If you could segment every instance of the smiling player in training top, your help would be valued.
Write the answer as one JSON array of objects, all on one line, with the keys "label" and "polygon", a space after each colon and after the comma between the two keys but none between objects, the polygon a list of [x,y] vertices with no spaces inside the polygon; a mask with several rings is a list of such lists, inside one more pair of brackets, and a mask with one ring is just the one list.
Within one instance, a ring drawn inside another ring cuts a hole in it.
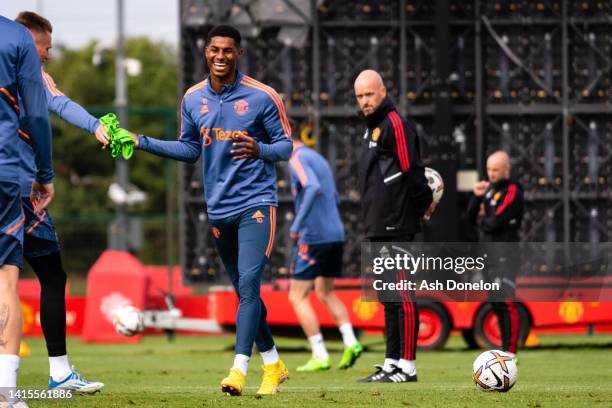
[{"label": "smiling player in training top", "polygon": [[243,52],[240,33],[232,26],[220,25],[212,28],[207,37],[205,55],[211,76],[187,90],[181,105],[181,133],[178,141],[162,141],[144,136],[133,135],[137,148],[161,156],[194,163],[203,155],[202,163],[207,211],[218,251],[239,297],[239,306],[236,319],[236,343],[234,364],[228,376],[221,383],[222,391],[231,395],[240,395],[243,390],[253,343],[257,345],[264,362],[264,375],[258,394],[275,394],[279,385],[288,377],[288,371],[278,355],[266,320],[267,310],[260,296],[261,275],[271,253],[275,232],[277,198],[275,162],[289,159],[292,151],[291,131],[281,97],[271,88],[237,71],[237,63]]}]

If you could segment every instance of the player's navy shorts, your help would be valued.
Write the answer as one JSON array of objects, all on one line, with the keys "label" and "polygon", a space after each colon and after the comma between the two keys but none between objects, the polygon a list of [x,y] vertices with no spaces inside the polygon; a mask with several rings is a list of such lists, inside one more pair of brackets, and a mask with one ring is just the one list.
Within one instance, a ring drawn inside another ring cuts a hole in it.
[{"label": "player's navy shorts", "polygon": [[34,212],[32,204],[29,197],[23,196],[21,201],[24,214],[25,214],[24,235],[24,256],[33,258],[48,255],[59,251],[60,248],[54,224],[48,210],[44,210],[37,215]]},{"label": "player's navy shorts", "polygon": [[25,217],[22,211],[21,207],[18,184],[4,182],[0,182],[0,265],[13,265],[21,268],[23,265],[23,236]]},{"label": "player's navy shorts", "polygon": [[291,278],[298,280],[313,280],[319,276],[331,278],[337,278],[341,276],[343,264],[343,252],[344,242],[332,242],[334,243],[314,244],[300,244],[292,262],[291,273]]}]

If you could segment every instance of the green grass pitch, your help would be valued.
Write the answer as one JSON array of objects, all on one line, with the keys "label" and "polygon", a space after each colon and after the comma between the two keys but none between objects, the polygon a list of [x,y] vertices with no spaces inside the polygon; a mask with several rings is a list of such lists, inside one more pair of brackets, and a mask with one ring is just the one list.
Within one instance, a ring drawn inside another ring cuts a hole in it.
[{"label": "green grass pitch", "polygon": [[[372,372],[372,365],[383,360],[384,345],[381,337],[369,336],[362,340],[368,350],[351,370],[341,371],[334,368],[326,372],[308,374],[295,372],[295,368],[309,358],[305,340],[276,338],[281,355],[291,372],[291,377],[282,387],[279,395],[261,398],[255,396],[261,376],[259,355],[253,358],[247,380],[247,388],[242,397],[228,397],[221,393],[218,385],[232,364],[233,336],[203,337],[183,336],[170,343],[163,337],[148,337],[139,345],[87,345],[70,338],[68,345],[71,361],[85,377],[106,383],[105,390],[93,396],[78,396],[70,402],[28,401],[31,407],[234,407],[317,407],[321,406],[384,407],[612,407],[612,335],[586,336],[543,336],[541,349],[520,351],[518,382],[509,393],[487,393],[477,390],[471,380],[471,364],[479,352],[466,349],[461,338],[452,337],[444,351],[419,352],[417,362],[419,382],[403,384],[359,384],[354,380]],[[48,376],[47,358],[42,339],[27,339],[33,355],[22,359],[18,386],[38,389],[46,387]],[[341,342],[327,342],[334,362],[339,362],[342,347]]]}]

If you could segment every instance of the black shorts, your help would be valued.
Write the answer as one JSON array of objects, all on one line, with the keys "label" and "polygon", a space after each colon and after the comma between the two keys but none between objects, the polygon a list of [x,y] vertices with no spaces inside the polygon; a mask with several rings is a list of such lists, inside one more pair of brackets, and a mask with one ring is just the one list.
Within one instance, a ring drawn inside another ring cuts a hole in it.
[{"label": "black shorts", "polygon": [[320,276],[330,278],[337,278],[341,276],[343,264],[343,252],[344,242],[332,242],[334,243],[315,244],[311,245],[307,244],[300,244],[292,262],[291,273],[291,278],[298,280],[313,280]]}]

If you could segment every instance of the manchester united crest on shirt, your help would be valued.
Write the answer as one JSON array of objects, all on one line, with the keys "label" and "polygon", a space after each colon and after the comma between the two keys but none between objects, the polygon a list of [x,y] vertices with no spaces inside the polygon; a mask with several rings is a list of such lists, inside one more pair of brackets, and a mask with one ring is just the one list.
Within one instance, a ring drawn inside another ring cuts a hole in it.
[{"label": "manchester united crest on shirt", "polygon": [[496,192],[493,196],[492,200],[490,201],[490,205],[492,206],[496,206],[498,202],[501,197],[502,192]]},{"label": "manchester united crest on shirt", "polygon": [[241,116],[245,115],[248,111],[249,110],[249,106],[248,102],[244,99],[240,99],[234,103],[234,109],[237,114]]},{"label": "manchester united crest on shirt", "polygon": [[379,138],[381,133],[381,129],[377,127],[377,128],[374,129],[372,133],[372,140],[373,142],[377,142]]}]

